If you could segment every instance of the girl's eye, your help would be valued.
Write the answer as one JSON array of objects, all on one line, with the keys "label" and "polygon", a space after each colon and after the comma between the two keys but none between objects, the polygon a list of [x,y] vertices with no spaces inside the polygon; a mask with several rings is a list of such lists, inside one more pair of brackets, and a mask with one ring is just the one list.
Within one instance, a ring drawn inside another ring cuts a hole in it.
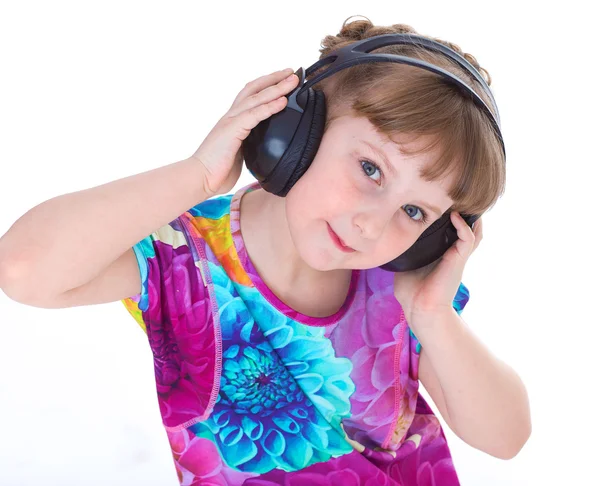
[{"label": "girl's eye", "polygon": [[362,160],[361,163],[363,167],[363,170],[367,176],[367,177],[371,178],[370,176],[376,171],[378,171],[381,176],[381,171],[379,167],[374,163],[367,160]]},{"label": "girl's eye", "polygon": [[[375,180],[370,178],[375,172],[379,172],[381,178],[382,172],[378,165],[375,163],[365,159],[364,158],[361,162],[364,174],[370,179]],[[404,207],[415,208],[417,211],[422,213],[422,219],[413,219],[412,215],[408,214],[415,223],[421,223],[427,225],[429,221],[428,214],[423,210],[416,206],[408,205]],[[381,182],[374,181],[379,184]]]},{"label": "girl's eye", "polygon": [[[411,205],[408,205],[404,207],[413,208],[417,210],[415,211],[421,212],[423,216],[422,215],[422,219],[418,220],[414,220],[415,222],[419,222],[425,225],[429,222],[427,214],[422,210],[419,207]],[[412,220],[412,216],[410,214],[411,218]]]}]

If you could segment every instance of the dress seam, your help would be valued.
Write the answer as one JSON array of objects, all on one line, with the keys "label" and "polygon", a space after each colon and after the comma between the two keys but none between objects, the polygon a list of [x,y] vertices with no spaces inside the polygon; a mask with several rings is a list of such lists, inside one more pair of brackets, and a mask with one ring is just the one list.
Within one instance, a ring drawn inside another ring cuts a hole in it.
[{"label": "dress seam", "polygon": [[400,337],[396,344],[394,352],[394,413],[390,428],[382,444],[383,450],[388,448],[392,438],[399,418],[400,410],[400,403],[405,390],[401,390],[400,363],[405,336],[407,324],[402,308],[400,314],[400,329],[399,333]]},{"label": "dress seam", "polygon": [[[222,370],[222,339],[219,315],[213,283],[210,272],[208,268],[206,255],[199,240],[190,229],[191,223],[189,219],[180,216],[178,219],[182,222],[187,231],[186,232],[191,239],[200,259],[200,271],[203,282],[208,290],[213,322],[213,328],[215,343],[215,368],[213,378],[213,383],[208,404],[203,414],[177,426],[171,427],[165,427],[171,431],[178,431],[189,426],[207,419],[211,414],[217,399],[220,388],[220,382]],[[184,214],[190,216],[189,211]]]}]

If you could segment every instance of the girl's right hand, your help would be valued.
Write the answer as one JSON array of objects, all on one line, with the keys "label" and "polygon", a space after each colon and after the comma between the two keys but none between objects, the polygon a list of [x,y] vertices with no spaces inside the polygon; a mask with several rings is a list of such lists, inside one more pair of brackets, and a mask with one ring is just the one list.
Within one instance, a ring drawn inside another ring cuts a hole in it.
[{"label": "girl's right hand", "polygon": [[[261,122],[284,108],[287,104],[286,95],[294,89],[299,80],[298,76],[293,74],[293,70],[287,69],[260,77],[246,84],[237,96],[228,112],[220,119],[193,155],[206,169],[206,176],[203,182],[205,191],[209,197],[229,192],[234,186],[239,178],[242,169],[243,157],[241,147],[243,140],[247,138],[253,128]],[[292,73],[292,79],[286,79]]]}]

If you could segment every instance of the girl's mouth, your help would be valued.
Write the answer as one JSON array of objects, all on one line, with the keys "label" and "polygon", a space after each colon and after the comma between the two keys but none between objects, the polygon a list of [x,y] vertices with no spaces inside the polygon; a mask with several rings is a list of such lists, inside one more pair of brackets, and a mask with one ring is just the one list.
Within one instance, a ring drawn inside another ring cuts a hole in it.
[{"label": "girl's mouth", "polygon": [[332,230],[331,226],[327,223],[328,231],[333,242],[336,247],[341,251],[347,253],[352,253],[356,251],[353,248],[346,246],[339,236]]}]

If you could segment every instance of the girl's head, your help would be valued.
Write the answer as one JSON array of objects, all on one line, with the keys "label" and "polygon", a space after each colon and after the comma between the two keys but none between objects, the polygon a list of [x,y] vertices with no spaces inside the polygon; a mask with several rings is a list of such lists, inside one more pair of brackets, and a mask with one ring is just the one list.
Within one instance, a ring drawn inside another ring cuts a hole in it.
[{"label": "girl's head", "polygon": [[[490,209],[505,190],[505,163],[501,145],[487,116],[476,104],[438,74],[407,64],[377,62],[361,64],[344,69],[314,85],[312,89],[324,91],[327,104],[325,131],[314,161],[285,197],[286,214],[291,236],[302,259],[318,271],[342,268],[373,268],[390,261],[408,249],[428,226],[445,212],[453,210],[468,214],[481,214]],[[340,34],[323,38],[320,58],[341,47],[372,36],[393,33],[418,33],[408,25],[397,24],[387,27],[374,26],[369,20],[358,20],[342,26]],[[413,45],[391,45],[371,51],[414,57],[439,66],[464,80],[493,109],[493,105],[479,85],[463,69],[441,54]],[[464,54],[458,46],[440,39],[428,37],[453,49],[467,59],[491,86],[491,78],[471,54]],[[346,253],[336,249],[329,234],[328,225],[356,252]]]}]

